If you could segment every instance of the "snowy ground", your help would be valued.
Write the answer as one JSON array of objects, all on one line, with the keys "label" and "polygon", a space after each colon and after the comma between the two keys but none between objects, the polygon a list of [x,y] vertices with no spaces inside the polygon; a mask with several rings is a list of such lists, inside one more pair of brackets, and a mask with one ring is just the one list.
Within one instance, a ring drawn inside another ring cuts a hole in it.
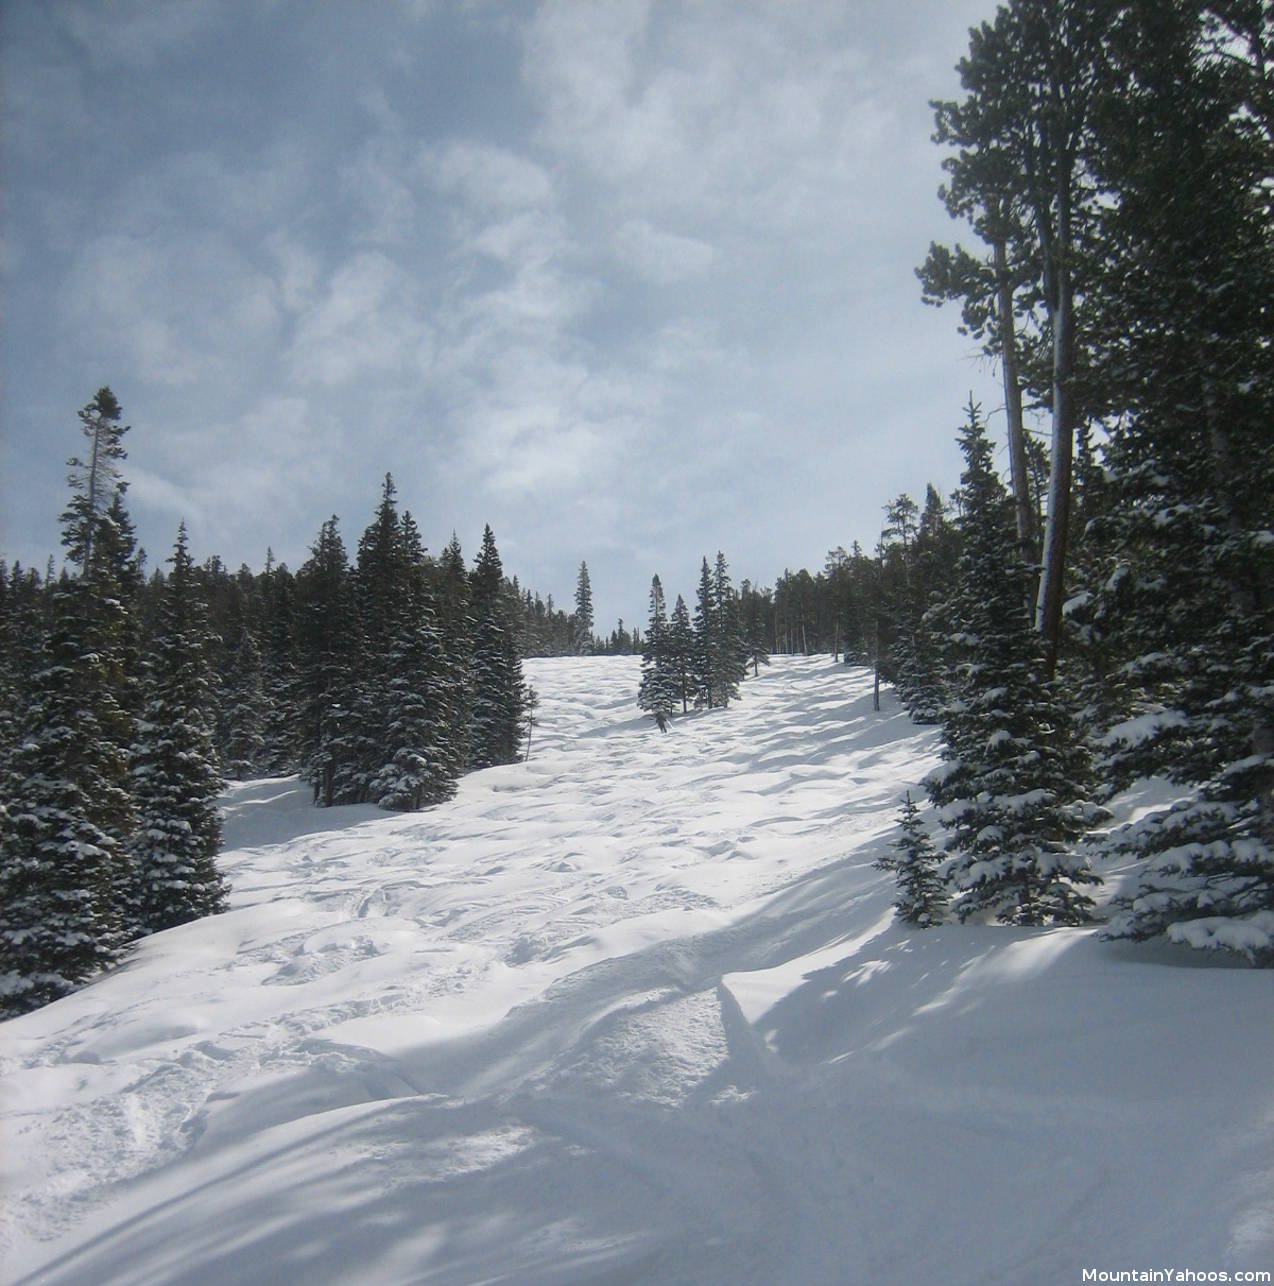
[{"label": "snowy ground", "polygon": [[542,703],[530,763],[466,777],[454,803],[406,818],[364,809],[314,810],[293,781],[250,782],[228,793],[225,864],[235,889],[231,913],[150,938],[123,967],[77,995],[0,1027],[5,1283],[492,1283],[1079,1283],[1082,1269],[1274,1269],[1274,990],[1270,973],[1209,966],[1197,956],[1099,942],[1091,931],[958,928],[909,933],[891,922],[892,885],[870,865],[891,837],[898,797],[935,763],[936,733],[912,728],[891,697],[873,714],[869,678],[818,659],[776,660],[728,711],[679,719],[664,737],[636,716],[636,661],[600,659],[529,663]]}]

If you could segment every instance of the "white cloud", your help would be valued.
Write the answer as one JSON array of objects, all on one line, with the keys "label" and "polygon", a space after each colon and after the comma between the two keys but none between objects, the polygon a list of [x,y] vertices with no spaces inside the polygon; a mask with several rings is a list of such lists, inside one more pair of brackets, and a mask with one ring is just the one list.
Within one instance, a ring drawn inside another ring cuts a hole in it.
[{"label": "white cloud", "polygon": [[75,0],[49,7],[54,18],[99,68],[123,67],[135,69],[149,66],[169,53],[188,45],[192,38],[214,19],[223,7],[212,0],[166,0],[162,3],[146,0]]},{"label": "white cloud", "polygon": [[652,10],[650,6],[545,5],[528,28],[522,73],[544,111],[539,139],[548,150],[583,166],[631,218],[633,207],[656,223],[671,213],[685,226],[723,225],[752,235],[827,232],[831,213],[845,204],[849,188],[866,167],[884,163],[893,140],[892,114],[883,93],[889,70],[873,68],[845,32],[851,20],[841,6],[717,4]]},{"label": "white cloud", "polygon": [[429,327],[415,309],[413,284],[409,275],[383,253],[369,251],[357,254],[334,271],[320,300],[300,316],[287,364],[294,380],[301,384],[338,385],[387,373],[418,372],[429,364],[432,340]]},{"label": "white cloud", "polygon": [[380,131],[368,137],[342,167],[341,188],[353,203],[356,213],[355,236],[362,242],[383,246],[395,246],[409,243],[418,233],[421,218],[420,199],[411,180],[408,147],[397,133]]},{"label": "white cloud", "polygon": [[657,285],[671,285],[686,279],[700,276],[710,268],[716,258],[715,248],[706,241],[662,230],[643,218],[626,220],[616,231],[614,242],[616,251],[621,261],[640,277]]},{"label": "white cloud", "polygon": [[427,146],[421,149],[417,162],[423,174],[442,192],[459,196],[470,205],[480,210],[523,209],[551,204],[554,194],[551,178],[544,168],[530,159],[501,147],[474,141],[454,141],[440,146]]},{"label": "white cloud", "polygon": [[158,384],[189,385],[202,379],[223,378],[278,339],[279,322],[275,284],[219,234],[168,230],[162,235],[144,236],[113,234],[93,238],[82,249],[64,290],[60,306],[70,325],[103,367],[124,365]]}]

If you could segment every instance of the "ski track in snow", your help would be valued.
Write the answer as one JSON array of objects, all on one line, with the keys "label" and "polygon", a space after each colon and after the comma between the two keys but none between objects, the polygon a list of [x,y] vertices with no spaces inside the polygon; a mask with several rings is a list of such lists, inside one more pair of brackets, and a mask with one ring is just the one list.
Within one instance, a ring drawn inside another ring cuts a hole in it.
[{"label": "ski track in snow", "polygon": [[728,710],[678,718],[664,737],[635,712],[636,659],[528,661],[541,701],[529,762],[467,776],[451,804],[404,817],[367,808],[313,809],[296,781],[252,781],[228,791],[224,864],[234,889],[230,913],[145,940],[119,968],[80,993],[0,1027],[4,1281],[13,1283],[436,1282],[1078,1282],[1082,1267],[1270,1267],[1274,1260],[1274,1010],[1268,974],[1202,966],[1197,955],[1100,943],[1091,930],[906,929],[891,922],[892,884],[871,866],[893,835],[898,799],[936,763],[937,732],[912,727],[890,694],[872,711],[869,676],[819,659],[776,659]]}]

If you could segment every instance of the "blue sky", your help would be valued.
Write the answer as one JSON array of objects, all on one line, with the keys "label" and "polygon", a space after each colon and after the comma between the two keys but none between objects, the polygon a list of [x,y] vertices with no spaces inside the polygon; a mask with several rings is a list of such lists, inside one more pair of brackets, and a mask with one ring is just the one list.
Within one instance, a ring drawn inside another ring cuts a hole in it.
[{"label": "blue sky", "polygon": [[701,556],[724,550],[735,576],[770,585],[785,566],[819,568],[829,547],[875,541],[887,499],[959,480],[954,431],[971,390],[1002,428],[998,376],[956,330],[956,311],[925,308],[913,273],[932,240],[963,236],[941,209],[929,98],[954,95],[968,27],[993,12],[991,0],[645,3],[443,3],[439,0],[168,0],[164,3],[10,1],[0,8],[3,331],[0,335],[0,554],[39,565],[57,548],[67,457],[80,450],[76,412],[107,382],[126,411],[128,502],[154,566],[185,518],[194,552],[260,568],[267,546],[295,569],[326,516],[337,512],[350,549],[371,517],[386,469],[435,551],[456,531],[470,557],[489,521],[510,575],[569,606],[580,559],[589,562],[599,627],[644,619],[651,573],[689,598]]}]

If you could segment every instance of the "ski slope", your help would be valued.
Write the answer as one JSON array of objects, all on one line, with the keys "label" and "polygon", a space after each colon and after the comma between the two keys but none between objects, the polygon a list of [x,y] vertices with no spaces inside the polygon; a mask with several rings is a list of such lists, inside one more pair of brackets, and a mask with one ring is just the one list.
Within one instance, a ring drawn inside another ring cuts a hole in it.
[{"label": "ski slope", "polygon": [[937,733],[912,726],[890,693],[873,713],[869,676],[819,659],[776,659],[728,710],[678,718],[663,737],[634,709],[638,661],[601,658],[528,662],[541,702],[529,763],[469,775],[451,804],[403,817],[364,808],[314,810],[295,780],[252,781],[226,793],[226,869],[234,890],[230,913],[146,939],[122,966],[78,994],[0,1027],[4,1282],[53,1284],[398,1283],[1079,1283],[1083,1269],[1274,1270],[1274,978],[1187,952],[1100,942],[1091,929],[902,928],[891,919],[892,882],[871,867],[894,831],[898,798],[936,763]]}]

